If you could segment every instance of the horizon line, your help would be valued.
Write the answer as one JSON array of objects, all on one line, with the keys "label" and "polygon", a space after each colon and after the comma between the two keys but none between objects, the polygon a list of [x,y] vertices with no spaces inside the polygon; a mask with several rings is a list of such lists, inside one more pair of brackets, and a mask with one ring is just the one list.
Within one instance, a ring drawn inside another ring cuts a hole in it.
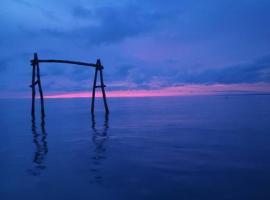
[{"label": "horizon line", "polygon": [[[257,83],[249,84],[245,84],[217,84],[209,85],[197,84],[189,85],[173,86],[156,89],[138,89],[124,90],[106,91],[106,96],[109,98],[114,98],[151,97],[162,97],[185,96],[198,96],[221,95],[270,95],[270,83]],[[48,99],[53,98],[88,98],[92,97],[92,91],[82,91],[74,92],[51,92],[45,93],[44,98]],[[8,93],[0,95],[0,99],[13,98],[31,98],[30,92],[29,95],[25,93]],[[101,92],[97,91],[96,97],[102,97]],[[39,97],[39,95],[36,96]]]}]

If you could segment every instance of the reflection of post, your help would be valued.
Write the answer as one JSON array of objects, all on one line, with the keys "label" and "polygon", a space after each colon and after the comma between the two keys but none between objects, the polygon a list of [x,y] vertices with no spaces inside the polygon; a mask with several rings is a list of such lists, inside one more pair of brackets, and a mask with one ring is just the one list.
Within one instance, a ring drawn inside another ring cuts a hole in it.
[{"label": "reflection of post", "polygon": [[[96,115],[92,114],[92,127],[93,133],[92,140],[95,146],[95,153],[93,159],[93,163],[96,167],[92,169],[93,172],[98,172],[97,166],[101,164],[101,160],[105,159],[105,155],[104,154],[106,150],[105,145],[105,143],[107,139],[108,138],[107,133],[109,126],[108,124],[109,120],[108,114],[105,114],[104,123],[102,126],[97,128],[96,123],[95,116]],[[95,181],[99,182],[102,180],[102,176],[100,175],[96,175],[95,177]]]},{"label": "reflection of post", "polygon": [[102,149],[103,149],[103,143],[106,141],[107,137],[107,131],[109,127],[108,123],[109,121],[108,113],[107,115],[106,113],[104,118],[104,122],[103,126],[99,129],[100,128],[96,128],[96,123],[95,116],[96,115],[92,114],[92,128],[94,132],[93,137],[93,141],[96,146],[96,148],[97,152]]},{"label": "reflection of post", "polygon": [[35,166],[33,170],[30,170],[30,173],[35,176],[39,175],[41,172],[42,169],[43,171],[46,167],[44,163],[44,161],[45,157],[48,152],[48,147],[46,137],[47,139],[47,134],[45,128],[45,122],[44,117],[42,117],[41,122],[40,133],[38,133],[36,125],[35,119],[36,118],[32,117],[32,128],[33,142],[35,145],[36,146],[35,151],[33,158],[33,163]]}]

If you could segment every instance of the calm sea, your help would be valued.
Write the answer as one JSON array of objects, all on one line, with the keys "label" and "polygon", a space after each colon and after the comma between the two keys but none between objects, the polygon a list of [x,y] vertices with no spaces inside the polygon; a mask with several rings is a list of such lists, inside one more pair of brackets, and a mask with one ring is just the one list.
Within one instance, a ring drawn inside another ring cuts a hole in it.
[{"label": "calm sea", "polygon": [[90,199],[107,200],[111,199],[120,200],[146,199],[207,200],[239,199],[270,200],[270,96],[264,95],[239,95],[237,96],[215,96],[140,98],[109,98],[110,113],[108,117],[104,115],[101,99],[98,100],[97,111],[94,117],[90,115],[90,99],[51,99],[45,101],[46,109],[46,117],[44,121],[37,115],[35,121],[30,118],[30,100],[0,100],[0,200],[16,200],[20,199],[33,200],[79,200]]}]

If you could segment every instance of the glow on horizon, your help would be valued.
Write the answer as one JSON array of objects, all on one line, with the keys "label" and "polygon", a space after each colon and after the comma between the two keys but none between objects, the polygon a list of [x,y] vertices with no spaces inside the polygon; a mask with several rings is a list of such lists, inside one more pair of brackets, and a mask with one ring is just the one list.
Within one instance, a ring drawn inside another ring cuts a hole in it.
[{"label": "glow on horizon", "polygon": [[[192,85],[174,86],[160,89],[152,90],[134,90],[112,91],[106,91],[106,96],[111,98],[116,97],[151,97],[174,96],[186,96],[207,95],[230,94],[259,94],[263,93],[266,94],[270,94],[270,84],[264,83],[258,83],[254,84],[224,84],[204,85],[200,85],[196,84]],[[45,98],[88,98],[92,96],[91,90],[90,92],[76,92],[62,93],[45,95]],[[96,96],[101,98],[101,93],[97,91]]]}]

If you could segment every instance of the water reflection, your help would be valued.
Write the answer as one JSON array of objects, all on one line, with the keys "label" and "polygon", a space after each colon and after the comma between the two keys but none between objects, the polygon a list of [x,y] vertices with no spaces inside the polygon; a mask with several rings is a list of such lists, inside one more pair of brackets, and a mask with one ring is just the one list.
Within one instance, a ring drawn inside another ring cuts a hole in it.
[{"label": "water reflection", "polygon": [[95,116],[96,115],[92,114],[92,127],[91,125],[93,132],[92,139],[94,146],[95,144],[94,151],[93,162],[93,166],[91,169],[91,171],[95,173],[94,180],[90,182],[92,182],[101,184],[103,179],[103,177],[100,171],[100,166],[102,162],[106,157],[106,142],[108,138],[107,132],[109,128],[109,115],[105,113],[103,125],[99,126],[97,125]]},{"label": "water reflection", "polygon": [[35,150],[33,158],[33,167],[29,172],[31,175],[36,176],[40,175],[42,171],[46,168],[45,162],[45,158],[48,152],[47,138],[47,134],[45,128],[45,120],[43,116],[41,120],[40,129],[36,126],[36,122],[34,117],[32,117],[32,125],[31,129],[32,129],[33,142],[35,146]]}]

